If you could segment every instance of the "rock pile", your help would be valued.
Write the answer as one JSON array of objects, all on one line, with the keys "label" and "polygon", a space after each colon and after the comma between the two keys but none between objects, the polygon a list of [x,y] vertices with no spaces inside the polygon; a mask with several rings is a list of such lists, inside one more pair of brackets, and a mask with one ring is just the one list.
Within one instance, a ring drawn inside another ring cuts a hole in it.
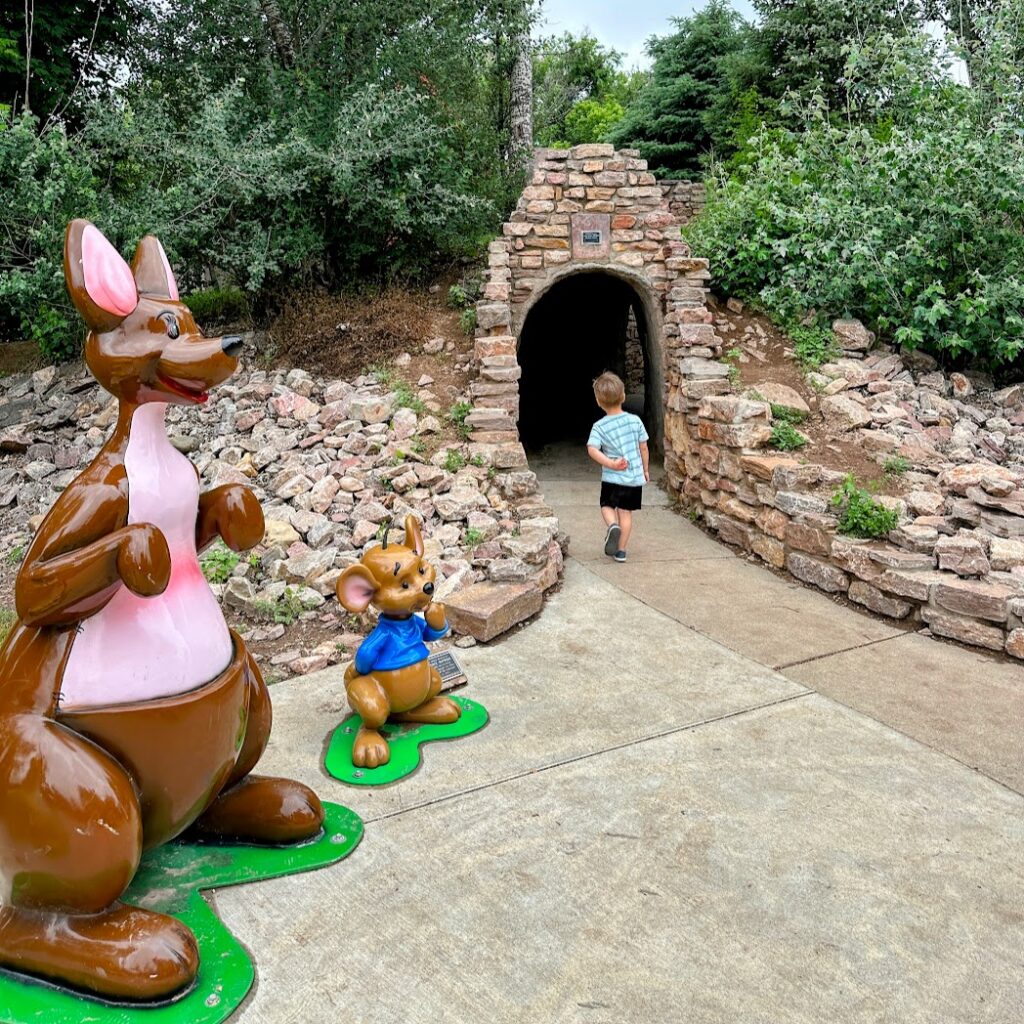
[{"label": "rock pile", "polygon": [[[670,484],[698,506],[706,522],[725,540],[827,592],[840,593],[882,615],[924,623],[936,634],[1024,658],[1024,386],[996,388],[983,374],[944,374],[927,354],[872,350],[875,339],[858,321],[836,321],[833,334],[842,355],[808,376],[807,398],[784,385],[757,383],[755,400],[732,394],[725,366],[718,378],[692,379],[683,384],[685,417],[669,434],[674,450],[667,459]],[[851,441],[900,476],[902,496],[876,498],[899,514],[897,526],[883,538],[864,540],[838,534],[838,509],[831,499],[845,477],[838,469],[764,451],[773,427],[771,403],[821,414],[826,434]],[[756,359],[767,335],[757,324],[744,328],[743,343]],[[725,312],[718,327],[723,334],[738,333]]]},{"label": "rock pile", "polygon": [[[498,601],[509,583],[534,594],[529,607],[536,612],[542,592],[557,582],[563,561],[558,523],[536,494],[536,484],[518,445],[469,444],[456,433],[426,375],[416,388],[389,389],[367,375],[351,381],[319,379],[300,369],[242,371],[214,392],[204,407],[168,406],[167,427],[173,444],[196,463],[204,488],[236,481],[252,488],[264,508],[267,529],[263,544],[247,559],[213,555],[215,586],[225,605],[253,620],[279,620],[263,633],[281,635],[284,621],[332,601],[338,575],[397,522],[394,538],[400,540],[402,519],[411,511],[423,520],[427,554],[438,570],[437,598],[445,602],[475,583],[497,590]],[[81,366],[0,380],[0,555],[13,568],[38,521],[62,490],[98,452],[116,415],[116,405]],[[327,652],[301,657],[298,651],[291,667],[307,671],[326,663]]]}]

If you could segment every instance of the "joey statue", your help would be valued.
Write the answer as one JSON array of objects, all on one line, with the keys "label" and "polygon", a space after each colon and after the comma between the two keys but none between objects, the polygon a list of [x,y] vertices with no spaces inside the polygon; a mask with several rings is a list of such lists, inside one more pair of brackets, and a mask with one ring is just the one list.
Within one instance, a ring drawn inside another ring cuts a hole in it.
[{"label": "joey statue", "polygon": [[440,639],[449,631],[443,606],[433,602],[435,570],[424,558],[424,545],[418,520],[411,514],[405,518],[405,544],[384,543],[365,552],[359,564],[347,568],[335,585],[339,601],[349,612],[362,613],[372,604],[380,613],[377,626],[360,645],[344,677],[349,704],[363,720],[353,744],[352,759],[356,767],[376,768],[390,761],[390,749],[380,729],[387,721],[444,724],[459,720],[461,707],[448,698],[438,696],[443,681],[430,662],[425,642]]},{"label": "joey statue", "polygon": [[250,548],[264,537],[263,511],[249,489],[233,483],[201,492],[195,468],[170,444],[163,425],[167,404],[198,405],[236,369],[240,338],[204,336],[183,304],[161,243],[153,236],[142,238],[130,267],[94,225],[77,219],[66,230],[64,268],[70,297],[88,327],[84,359],[97,381],[119,401],[117,425],[93,462],[63,491],[34,536],[15,584],[17,623],[0,652],[0,966],[115,999],[162,1000],[189,985],[198,970],[198,945],[189,929],[172,917],[119,903],[145,851],[183,834],[259,844],[290,844],[319,835],[324,811],[315,793],[297,782],[251,774],[266,745],[271,727],[271,700],[258,668],[237,634],[229,629],[201,571],[197,554],[219,537],[236,552]]}]

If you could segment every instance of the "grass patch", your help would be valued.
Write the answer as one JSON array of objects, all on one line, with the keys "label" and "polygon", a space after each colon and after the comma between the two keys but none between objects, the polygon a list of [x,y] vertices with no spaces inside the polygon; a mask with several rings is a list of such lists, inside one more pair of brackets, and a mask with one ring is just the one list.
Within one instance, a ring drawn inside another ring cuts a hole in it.
[{"label": "grass patch", "polygon": [[463,401],[453,404],[447,412],[447,418],[455,427],[463,438],[468,438],[471,432],[471,428],[467,422],[467,417],[472,411],[472,405],[468,402]]},{"label": "grass patch", "polygon": [[901,456],[891,456],[886,459],[883,464],[883,470],[886,476],[902,476],[911,469],[911,464],[909,460]]},{"label": "grass patch", "polygon": [[838,530],[841,534],[863,538],[876,538],[884,536],[894,529],[898,523],[898,513],[875,499],[866,491],[857,487],[853,475],[847,475],[841,487],[835,491],[831,497],[831,504],[840,509]]},{"label": "grass patch", "polygon": [[770,407],[773,420],[788,424],[799,424],[804,422],[807,418],[808,414],[800,410],[771,402]]},{"label": "grass patch", "polygon": [[462,310],[459,317],[459,323],[461,328],[467,335],[471,336],[474,334],[477,324],[477,314],[475,308],[467,308]]},{"label": "grass patch", "polygon": [[788,422],[773,424],[771,436],[768,443],[771,447],[781,451],[792,451],[800,449],[808,443],[807,439]]},{"label": "grass patch", "polygon": [[446,471],[456,473],[466,466],[466,459],[464,455],[456,449],[447,449],[443,466]]},{"label": "grass patch", "polygon": [[13,609],[7,608],[0,608],[0,644],[4,643],[17,621],[17,614]]},{"label": "grass patch", "polygon": [[279,624],[290,626],[299,618],[302,613],[315,607],[312,603],[307,607],[297,592],[288,586],[277,601],[263,600],[253,602],[253,612],[259,617],[264,618]]},{"label": "grass patch", "polygon": [[814,370],[833,357],[837,351],[833,334],[830,329],[817,326],[805,326],[797,324],[788,324],[783,328],[793,342],[795,357],[805,370]]},{"label": "grass patch", "polygon": [[464,535],[464,544],[468,549],[473,549],[485,540],[483,532],[475,528],[468,528]]},{"label": "grass patch", "polygon": [[218,543],[210,548],[200,557],[200,565],[204,576],[210,584],[223,584],[230,578],[236,566],[240,563],[241,559],[239,555],[222,544]]},{"label": "grass patch", "polygon": [[25,545],[18,545],[9,552],[6,559],[8,565],[15,566],[20,564],[24,555],[25,549]]}]

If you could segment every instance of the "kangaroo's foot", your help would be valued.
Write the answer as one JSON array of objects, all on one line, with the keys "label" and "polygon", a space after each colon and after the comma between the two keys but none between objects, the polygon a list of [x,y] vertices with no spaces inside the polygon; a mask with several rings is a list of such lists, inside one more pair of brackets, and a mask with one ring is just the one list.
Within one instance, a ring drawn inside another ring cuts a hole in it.
[{"label": "kangaroo's foot", "polygon": [[353,764],[357,767],[375,768],[387,764],[390,759],[390,751],[387,741],[379,732],[364,725],[358,731],[353,745],[352,756]]},{"label": "kangaroo's foot", "polygon": [[9,907],[0,908],[0,965],[112,999],[159,1000],[173,995],[193,982],[199,966],[199,952],[194,936],[184,924],[166,915],[134,907],[116,904],[102,913],[82,916]]},{"label": "kangaroo's foot", "polygon": [[320,800],[311,789],[293,780],[249,775],[225,792],[221,793],[210,807],[197,821],[190,832],[195,835],[260,843],[281,844],[296,842],[313,837],[320,831],[324,818],[324,811]]},{"label": "kangaroo's foot", "polygon": [[454,722],[461,717],[461,708],[452,700],[442,697],[432,697],[418,707],[409,711],[391,715],[391,721],[400,722],[436,724],[446,724]]}]

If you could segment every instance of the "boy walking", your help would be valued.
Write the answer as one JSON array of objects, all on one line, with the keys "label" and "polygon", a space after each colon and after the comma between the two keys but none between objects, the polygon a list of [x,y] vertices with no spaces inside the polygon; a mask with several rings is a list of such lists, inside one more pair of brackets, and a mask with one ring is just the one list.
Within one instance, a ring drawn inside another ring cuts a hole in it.
[{"label": "boy walking", "polygon": [[604,553],[619,562],[626,562],[626,549],[632,529],[632,513],[640,509],[643,484],[649,480],[648,434],[640,418],[623,410],[625,391],[622,380],[613,373],[605,372],[595,380],[593,385],[596,402],[605,414],[592,428],[587,444],[588,455],[603,468],[600,500],[601,512],[607,526]]}]

